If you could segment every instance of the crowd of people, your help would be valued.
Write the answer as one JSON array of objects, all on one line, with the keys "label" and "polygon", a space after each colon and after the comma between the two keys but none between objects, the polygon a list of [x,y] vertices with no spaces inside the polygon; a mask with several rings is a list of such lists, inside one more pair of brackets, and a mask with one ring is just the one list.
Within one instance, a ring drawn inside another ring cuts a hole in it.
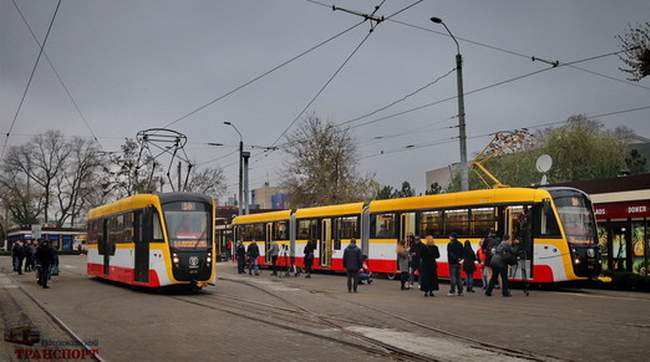
[{"label": "crowd of people", "polygon": [[[446,246],[450,285],[448,296],[462,296],[464,291],[474,294],[474,274],[480,269],[482,287],[486,296],[491,296],[494,289],[499,288],[504,297],[511,297],[508,282],[508,266],[517,264],[519,241],[507,235],[499,239],[492,230],[484,239],[480,240],[478,249],[474,250],[469,240],[461,242],[456,233],[452,233]],[[418,285],[425,297],[434,296],[434,291],[439,290],[438,273],[438,261],[440,252],[431,235],[427,235],[423,242],[420,237],[411,234],[404,240],[399,240],[396,249],[396,265],[400,281],[400,290],[409,290]],[[368,257],[364,255],[353,238],[344,250],[342,260],[345,271],[348,292],[357,293],[359,284],[372,283],[372,273],[368,266]],[[249,275],[259,275],[258,257],[261,253],[256,241],[252,241],[246,249],[242,241],[237,241],[234,252],[237,263],[238,273],[245,274],[247,265]],[[317,245],[315,240],[308,240],[303,250],[305,278],[311,278],[314,255]],[[272,242],[266,255],[271,263],[272,275],[277,275],[277,261],[281,250],[279,244]]]},{"label": "crowd of people", "polygon": [[44,288],[49,288],[48,283],[52,275],[58,275],[58,256],[56,250],[50,246],[47,240],[39,241],[33,240],[31,241],[15,241],[11,249],[12,257],[13,271],[21,275],[25,272],[37,272],[37,283]]}]

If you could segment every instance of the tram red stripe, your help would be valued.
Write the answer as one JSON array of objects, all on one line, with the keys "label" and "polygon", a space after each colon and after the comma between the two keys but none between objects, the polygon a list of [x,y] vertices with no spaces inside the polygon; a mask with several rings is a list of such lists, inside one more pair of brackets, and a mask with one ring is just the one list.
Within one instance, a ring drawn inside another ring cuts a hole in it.
[{"label": "tram red stripe", "polygon": [[[397,265],[396,260],[368,259],[368,268],[375,273],[397,273]],[[529,281],[533,283],[549,283],[554,282],[554,278],[552,268],[547,265],[535,265],[533,271],[534,278]],[[324,270],[340,272],[344,271],[341,258],[332,258],[331,267],[320,267],[320,258],[314,258],[313,266],[313,270]],[[442,278],[449,278],[449,268],[447,262],[438,262],[438,276]],[[278,258],[277,266],[285,267],[290,265],[290,258],[283,256]],[[295,263],[297,267],[304,267],[304,257],[295,257]],[[264,266],[270,266],[271,264],[267,263],[264,256],[258,257],[258,264]],[[481,280],[481,269],[479,265],[474,273],[474,279]],[[510,279],[516,282],[517,279]]]},{"label": "tram red stripe", "polygon": [[156,271],[152,269],[149,269],[149,283],[146,283],[135,281],[135,269],[131,268],[115,266],[109,266],[109,275],[104,275],[104,271],[103,264],[91,263],[87,263],[87,274],[93,276],[101,277],[102,278],[132,285],[150,287],[161,287],[160,282]]}]

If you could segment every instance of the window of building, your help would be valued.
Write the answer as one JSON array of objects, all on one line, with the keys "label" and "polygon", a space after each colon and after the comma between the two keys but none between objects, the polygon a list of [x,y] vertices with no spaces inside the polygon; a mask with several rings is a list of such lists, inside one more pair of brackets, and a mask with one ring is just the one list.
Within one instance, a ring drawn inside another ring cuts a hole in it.
[{"label": "window of building", "polygon": [[419,229],[418,234],[423,238],[429,235],[435,236],[444,234],[443,215],[442,211],[424,211],[419,214]]},{"label": "window of building", "polygon": [[637,274],[645,275],[647,266],[645,259],[645,238],[646,236],[645,223],[642,221],[638,222],[632,222],[632,243],[631,247],[632,255],[632,271]]},{"label": "window of building", "polygon": [[372,233],[371,237],[380,238],[395,238],[395,213],[386,213],[384,214],[376,214],[372,215],[371,221],[372,225],[371,229]]},{"label": "window of building", "polygon": [[491,207],[485,208],[476,208],[471,210],[471,235],[486,236],[490,230],[496,229],[496,222],[495,209]]},{"label": "window of building", "polygon": [[456,210],[449,210],[445,211],[445,233],[447,234],[456,233],[460,235],[469,235],[469,213],[468,209],[460,209]]}]

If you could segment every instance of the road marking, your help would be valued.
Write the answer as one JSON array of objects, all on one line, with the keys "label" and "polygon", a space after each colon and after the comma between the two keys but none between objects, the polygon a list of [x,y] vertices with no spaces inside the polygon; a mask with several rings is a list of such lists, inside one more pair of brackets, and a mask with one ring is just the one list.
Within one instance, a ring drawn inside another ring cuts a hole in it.
[{"label": "road marking", "polygon": [[412,352],[419,355],[425,356],[437,361],[451,361],[455,362],[462,361],[484,361],[488,360],[509,361],[529,361],[529,360],[506,355],[493,351],[475,347],[469,344],[458,342],[436,337],[424,336],[408,332],[404,332],[395,330],[362,326],[353,326],[344,328],[364,336],[398,348]]}]

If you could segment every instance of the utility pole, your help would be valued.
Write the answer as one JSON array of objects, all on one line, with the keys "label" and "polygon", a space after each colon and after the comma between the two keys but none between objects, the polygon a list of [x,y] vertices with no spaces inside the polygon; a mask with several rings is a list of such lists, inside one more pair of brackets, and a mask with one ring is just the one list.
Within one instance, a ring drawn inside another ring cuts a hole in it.
[{"label": "utility pole", "polygon": [[224,121],[223,124],[232,127],[236,131],[239,136],[240,140],[239,145],[239,174],[238,207],[238,215],[243,215],[243,207],[242,205],[244,201],[243,198],[243,174],[244,170],[243,163],[243,137],[241,133],[238,129],[232,122],[228,121]]},{"label": "utility pole", "polygon": [[177,189],[179,193],[180,192],[182,191],[181,188],[181,178],[182,166],[181,161],[178,162],[177,171],[177,175],[178,181],[177,180],[178,187]]},{"label": "utility pole", "polygon": [[462,73],[462,65],[463,61],[458,41],[453,34],[442,20],[442,19],[435,17],[431,17],[430,19],[433,23],[442,24],[452,39],[455,43],[457,48],[456,61],[457,87],[458,111],[458,124],[459,132],[460,154],[461,191],[469,191],[469,169],[467,159],[466,132],[466,128],[464,104],[464,97]]},{"label": "utility pole", "polygon": [[243,163],[244,177],[244,200],[245,214],[249,214],[249,164],[250,152],[246,151],[247,152],[242,152]]}]

